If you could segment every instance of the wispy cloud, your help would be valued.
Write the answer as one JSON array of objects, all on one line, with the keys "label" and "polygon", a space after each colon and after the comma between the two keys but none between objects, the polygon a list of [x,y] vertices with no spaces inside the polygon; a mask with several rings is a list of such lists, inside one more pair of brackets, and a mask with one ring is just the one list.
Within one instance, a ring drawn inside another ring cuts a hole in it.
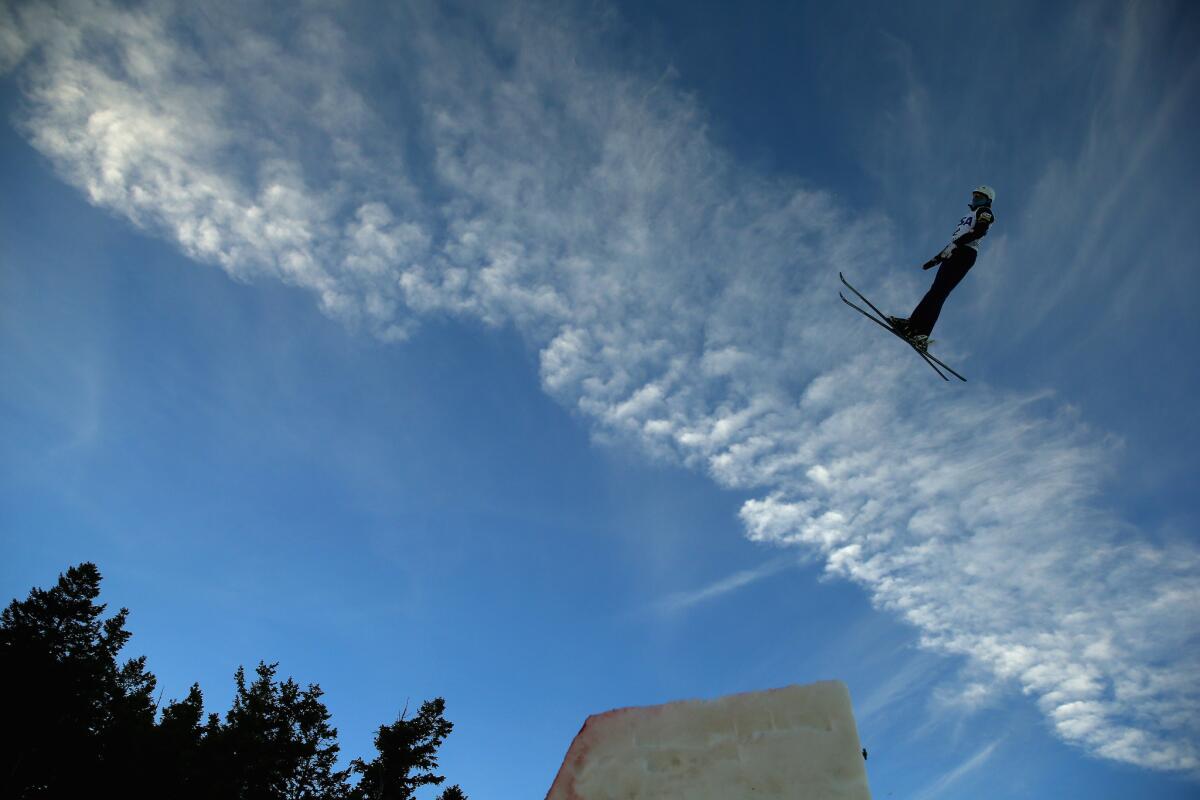
[{"label": "wispy cloud", "polygon": [[[1190,112],[1200,89],[1200,58],[1192,54],[1186,63],[1167,63],[1161,46],[1175,26],[1186,26],[1186,4],[1084,3],[1066,17],[1061,34],[1061,69],[1066,76],[1085,67],[1093,72],[1092,80],[1079,86],[1077,108],[1090,110],[1039,170],[1021,211],[1027,216],[1022,236],[1011,238],[995,273],[1014,271],[1026,276],[1018,296],[1003,300],[1022,309],[1018,325],[1009,327],[1014,335],[1031,335],[1080,296],[1095,307],[1095,319],[1126,322],[1130,301],[1174,255],[1168,237],[1146,234],[1149,220],[1170,220],[1176,205],[1168,178],[1182,167],[1169,144],[1180,135],[1183,114]],[[1062,77],[1053,79],[1048,90],[1063,94]]]},{"label": "wispy cloud", "polygon": [[[886,217],[847,213],[829,192],[745,172],[706,136],[704,111],[668,79],[619,67],[598,45],[619,22],[602,10],[518,5],[454,18],[417,3],[375,27],[385,39],[352,44],[334,12],[316,3],[283,23],[239,17],[239,6],[206,18],[162,2],[142,9],[77,0],[7,8],[15,34],[0,38],[0,64],[17,65],[28,101],[22,128],[59,171],[92,200],[240,279],[276,278],[311,291],[327,313],[386,339],[402,339],[425,315],[452,315],[516,327],[538,352],[545,389],[589,419],[596,436],[706,471],[721,485],[757,491],[741,515],[752,540],[820,555],[831,573],[859,583],[877,604],[914,624],[931,650],[960,655],[1033,697],[1062,738],[1108,758],[1162,769],[1197,769],[1200,696],[1188,652],[1198,632],[1200,556],[1192,545],[1151,543],[1104,508],[1102,494],[1120,445],[1044,394],[1017,395],[975,386],[968,395],[909,380],[914,365],[883,357],[885,343],[830,301],[837,268],[871,279],[885,298],[897,296],[875,268],[894,245]],[[675,610],[724,594],[762,576],[759,569],[666,601]],[[362,53],[398,53],[373,75]]]},{"label": "wispy cloud", "polygon": [[933,800],[955,785],[958,781],[983,766],[992,756],[1003,740],[994,741],[982,748],[961,764],[941,776],[935,781],[915,795],[916,800]]},{"label": "wispy cloud", "polygon": [[[904,654],[899,653],[893,654],[892,667],[885,679],[875,685],[871,692],[860,699],[855,705],[856,717],[861,726],[895,723],[900,716],[894,709],[903,704],[911,697],[923,693],[933,680],[946,672],[945,664],[936,663],[938,659],[926,653],[917,652]],[[907,730],[911,730],[911,715],[905,714],[902,721]]]},{"label": "wispy cloud", "polygon": [[774,559],[753,569],[738,571],[697,590],[672,593],[661,600],[654,605],[655,610],[664,614],[674,614],[682,612],[694,606],[707,601],[716,599],[774,575],[795,564],[795,557],[784,557]]}]

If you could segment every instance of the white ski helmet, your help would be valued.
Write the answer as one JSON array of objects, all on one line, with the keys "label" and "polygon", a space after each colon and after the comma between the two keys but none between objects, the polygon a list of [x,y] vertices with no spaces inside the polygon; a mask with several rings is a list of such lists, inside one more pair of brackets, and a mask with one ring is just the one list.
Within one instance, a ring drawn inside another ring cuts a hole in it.
[{"label": "white ski helmet", "polygon": [[980,185],[974,189],[973,188],[972,194],[981,194],[987,197],[989,206],[995,199],[995,190],[991,187],[987,185]]}]

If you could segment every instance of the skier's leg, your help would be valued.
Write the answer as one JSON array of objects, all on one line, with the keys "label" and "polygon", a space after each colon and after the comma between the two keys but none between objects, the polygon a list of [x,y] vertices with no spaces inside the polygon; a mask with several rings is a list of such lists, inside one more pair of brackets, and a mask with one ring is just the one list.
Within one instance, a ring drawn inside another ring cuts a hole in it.
[{"label": "skier's leg", "polygon": [[939,316],[943,305],[950,293],[965,276],[973,265],[977,254],[972,248],[960,246],[951,258],[940,265],[932,286],[915,308],[909,318],[908,333],[913,336],[930,335]]}]

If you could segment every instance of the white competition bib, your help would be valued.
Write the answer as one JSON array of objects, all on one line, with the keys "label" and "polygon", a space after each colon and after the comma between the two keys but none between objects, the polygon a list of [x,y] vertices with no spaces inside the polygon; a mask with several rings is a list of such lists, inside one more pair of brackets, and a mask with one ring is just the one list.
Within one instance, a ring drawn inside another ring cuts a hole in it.
[{"label": "white competition bib", "polygon": [[[986,209],[986,206],[981,208],[972,210],[969,214],[961,218],[952,235],[952,241],[957,239],[960,236],[974,229],[977,219],[978,214]],[[965,243],[969,247],[978,251],[979,243],[979,239]],[[990,209],[987,209],[990,215]]]}]

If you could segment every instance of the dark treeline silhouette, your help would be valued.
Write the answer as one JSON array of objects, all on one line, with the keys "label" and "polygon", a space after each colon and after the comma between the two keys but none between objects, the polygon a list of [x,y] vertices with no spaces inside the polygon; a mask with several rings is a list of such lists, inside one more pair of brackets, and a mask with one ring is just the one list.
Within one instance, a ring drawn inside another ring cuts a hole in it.
[{"label": "dark treeline silhouette", "polygon": [[[132,635],[126,630],[127,608],[104,620],[105,605],[97,603],[102,575],[94,564],[85,563],[68,570],[51,590],[33,589],[25,601],[14,600],[0,616],[0,798],[77,798],[94,796],[240,800],[410,800],[419,787],[442,784],[445,778],[436,774],[438,749],[452,729],[441,697],[424,703],[411,719],[404,709],[394,723],[380,727],[375,738],[376,756],[369,761],[354,759],[346,769],[336,769],[339,749],[319,685],[302,688],[291,679],[278,680],[276,664],[259,663],[251,680],[241,667],[235,672],[236,696],[223,720],[216,714],[204,715],[202,690],[195,683],[186,697],[158,709],[154,697],[156,681],[143,656],[118,663],[118,655]],[[438,800],[467,800],[457,785],[444,790]]]}]

